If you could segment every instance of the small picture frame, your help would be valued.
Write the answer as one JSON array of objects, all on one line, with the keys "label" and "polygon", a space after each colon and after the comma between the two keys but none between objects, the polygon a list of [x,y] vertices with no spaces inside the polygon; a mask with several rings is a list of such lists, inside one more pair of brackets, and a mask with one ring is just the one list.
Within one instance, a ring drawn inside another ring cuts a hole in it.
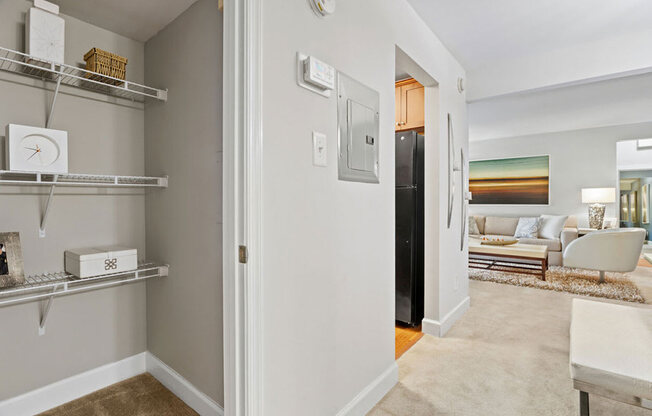
[{"label": "small picture frame", "polygon": [[20,236],[18,232],[0,232],[0,288],[12,287],[24,283],[25,279],[24,272],[22,250],[20,240]]}]

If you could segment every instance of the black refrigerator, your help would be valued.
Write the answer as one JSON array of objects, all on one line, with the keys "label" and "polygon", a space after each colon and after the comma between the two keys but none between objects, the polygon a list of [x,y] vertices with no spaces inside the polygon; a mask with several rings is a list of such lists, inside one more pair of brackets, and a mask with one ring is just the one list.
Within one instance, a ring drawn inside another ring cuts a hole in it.
[{"label": "black refrigerator", "polygon": [[395,133],[395,146],[396,168],[395,177],[396,195],[395,199],[396,207],[396,258],[395,262],[396,312],[395,318],[397,322],[411,326],[416,326],[420,324],[424,315],[424,136],[413,131]]}]

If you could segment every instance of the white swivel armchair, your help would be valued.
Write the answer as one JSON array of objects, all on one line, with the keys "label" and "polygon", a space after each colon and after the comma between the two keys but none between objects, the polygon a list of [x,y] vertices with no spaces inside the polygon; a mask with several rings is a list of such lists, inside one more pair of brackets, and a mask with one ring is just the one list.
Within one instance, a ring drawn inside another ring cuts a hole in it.
[{"label": "white swivel armchair", "polygon": [[563,255],[563,266],[600,271],[600,283],[605,282],[605,272],[631,272],[637,267],[646,235],[646,230],[638,228],[626,228],[624,229],[611,229],[592,232],[571,242],[566,249]]}]

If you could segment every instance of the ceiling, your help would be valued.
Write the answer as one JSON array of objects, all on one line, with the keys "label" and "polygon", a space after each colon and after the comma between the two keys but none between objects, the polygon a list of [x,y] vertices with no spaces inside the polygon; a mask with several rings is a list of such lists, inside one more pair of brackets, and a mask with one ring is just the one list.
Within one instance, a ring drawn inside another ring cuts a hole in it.
[{"label": "ceiling", "polygon": [[144,42],[148,40],[193,4],[197,0],[50,0],[60,6],[60,12],[129,38]]},{"label": "ceiling", "polygon": [[619,0],[615,1],[567,0],[526,1],[522,0],[467,0],[461,1],[439,0],[408,0],[420,16],[467,70],[473,70],[500,60],[512,59],[527,55],[537,54],[597,40],[617,37],[635,32],[649,30],[652,19],[652,3],[648,0]]}]

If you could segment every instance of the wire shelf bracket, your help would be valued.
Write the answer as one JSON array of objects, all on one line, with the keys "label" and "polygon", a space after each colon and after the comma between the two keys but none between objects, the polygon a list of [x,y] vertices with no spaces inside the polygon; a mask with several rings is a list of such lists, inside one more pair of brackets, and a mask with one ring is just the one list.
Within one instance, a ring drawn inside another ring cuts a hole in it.
[{"label": "wire shelf bracket", "polygon": [[105,175],[83,174],[48,174],[39,172],[21,171],[4,171],[0,170],[0,185],[35,186],[50,186],[50,191],[42,215],[39,228],[39,237],[44,239],[47,220],[54,200],[55,189],[57,186],[72,187],[103,188],[168,188],[168,177],[152,177]]},{"label": "wire shelf bracket", "polygon": [[0,307],[8,306],[35,301],[40,301],[39,334],[44,335],[47,321],[55,298],[72,294],[95,290],[137,282],[156,277],[164,277],[169,275],[169,265],[154,263],[141,263],[136,270],[91,277],[82,279],[63,272],[28,276],[23,284],[12,287],[0,289]]}]

